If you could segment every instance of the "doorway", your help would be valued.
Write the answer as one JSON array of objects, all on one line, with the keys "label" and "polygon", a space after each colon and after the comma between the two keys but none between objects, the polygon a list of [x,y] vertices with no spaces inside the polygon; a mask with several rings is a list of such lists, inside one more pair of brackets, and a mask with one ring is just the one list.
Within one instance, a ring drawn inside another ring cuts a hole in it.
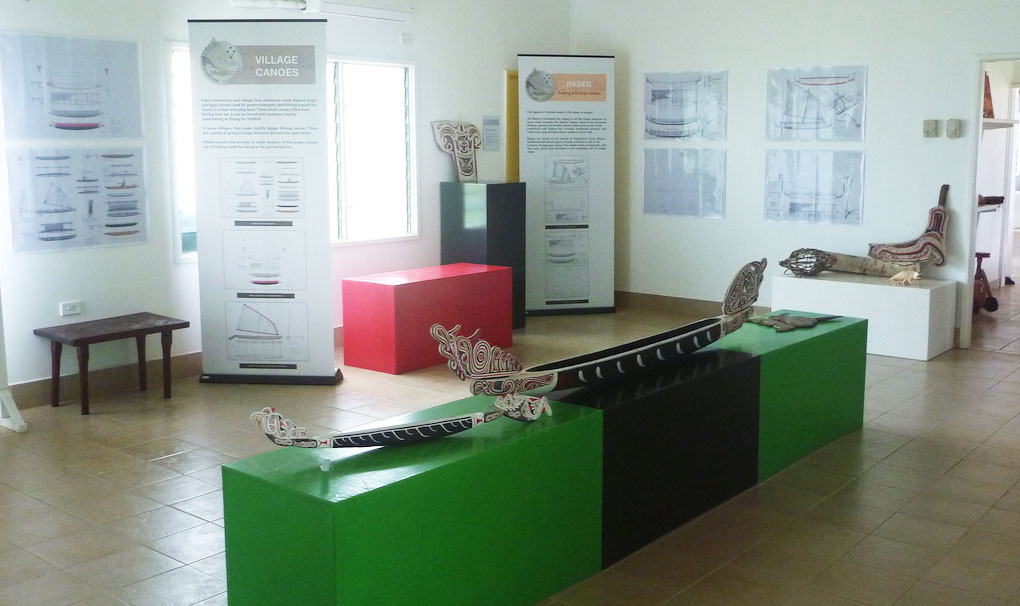
[{"label": "doorway", "polygon": [[1020,295],[1014,296],[1014,272],[1020,271],[1020,260],[1017,256],[1015,244],[1020,243],[1020,236],[1016,231],[1020,217],[1020,179],[1018,175],[1018,149],[1020,141],[1017,125],[1020,114],[1020,60],[983,61],[985,103],[979,138],[975,191],[981,198],[977,200],[975,231],[975,252],[988,254],[980,266],[987,276],[995,302],[978,309],[973,313],[971,346],[980,349],[1020,353],[1020,334],[1004,325],[1020,310]]}]

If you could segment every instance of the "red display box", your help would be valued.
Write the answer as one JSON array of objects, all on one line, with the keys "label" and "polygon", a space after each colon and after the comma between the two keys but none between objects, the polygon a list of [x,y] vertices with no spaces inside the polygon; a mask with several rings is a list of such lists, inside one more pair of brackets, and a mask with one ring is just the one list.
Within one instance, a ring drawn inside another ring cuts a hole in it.
[{"label": "red display box", "polygon": [[437,322],[448,328],[461,324],[460,335],[469,335],[478,329],[478,336],[494,345],[506,348],[512,346],[512,270],[508,267],[462,263],[382,273],[342,279],[344,361],[346,365],[395,374],[443,363],[445,359],[438,352],[438,344],[430,335],[430,327]]}]

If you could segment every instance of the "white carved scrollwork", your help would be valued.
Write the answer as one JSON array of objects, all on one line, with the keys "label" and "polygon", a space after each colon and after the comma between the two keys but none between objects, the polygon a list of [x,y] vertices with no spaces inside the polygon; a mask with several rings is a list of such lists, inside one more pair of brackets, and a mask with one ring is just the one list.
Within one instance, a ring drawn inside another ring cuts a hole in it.
[{"label": "white carved scrollwork", "polygon": [[432,125],[435,138],[440,148],[453,155],[459,182],[477,182],[476,150],[481,147],[481,134],[478,128],[472,124],[466,122],[446,121],[433,121]]}]

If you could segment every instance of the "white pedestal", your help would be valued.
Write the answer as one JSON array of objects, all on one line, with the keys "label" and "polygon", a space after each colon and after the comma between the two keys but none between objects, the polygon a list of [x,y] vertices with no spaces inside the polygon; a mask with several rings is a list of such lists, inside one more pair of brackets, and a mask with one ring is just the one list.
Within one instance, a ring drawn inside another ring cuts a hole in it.
[{"label": "white pedestal", "polygon": [[889,284],[888,278],[835,272],[824,272],[818,276],[810,278],[788,276],[773,277],[772,292],[772,311],[790,310],[866,318],[868,322],[867,353],[871,354],[923,360],[928,360],[952,348],[955,322],[956,282],[924,279],[905,286]]}]

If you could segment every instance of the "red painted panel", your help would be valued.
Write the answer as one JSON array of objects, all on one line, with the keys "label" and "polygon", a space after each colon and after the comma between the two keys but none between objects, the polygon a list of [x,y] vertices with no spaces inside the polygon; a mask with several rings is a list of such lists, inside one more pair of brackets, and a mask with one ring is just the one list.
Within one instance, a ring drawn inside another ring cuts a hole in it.
[{"label": "red painted panel", "polygon": [[436,322],[450,328],[459,323],[465,336],[479,329],[479,337],[503,348],[512,346],[512,275],[509,267],[459,263],[343,279],[342,283],[344,327],[344,364],[397,374],[445,362],[428,330]]}]

